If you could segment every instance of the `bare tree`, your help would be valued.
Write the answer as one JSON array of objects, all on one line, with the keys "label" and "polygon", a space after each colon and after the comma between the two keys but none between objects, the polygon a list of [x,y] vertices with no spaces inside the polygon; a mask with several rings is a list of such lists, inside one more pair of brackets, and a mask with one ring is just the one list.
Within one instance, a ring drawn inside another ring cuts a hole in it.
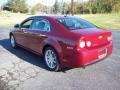
[{"label": "bare tree", "polygon": [[71,13],[73,17],[74,14],[74,0],[71,0]]}]

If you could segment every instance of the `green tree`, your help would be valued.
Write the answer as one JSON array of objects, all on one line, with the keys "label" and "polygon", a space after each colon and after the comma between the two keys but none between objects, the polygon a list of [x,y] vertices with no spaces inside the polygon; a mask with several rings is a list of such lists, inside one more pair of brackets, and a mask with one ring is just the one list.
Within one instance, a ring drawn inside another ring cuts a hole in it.
[{"label": "green tree", "polygon": [[42,12],[44,10],[44,6],[40,3],[37,4],[32,7],[31,14],[35,14],[37,12]]},{"label": "green tree", "polygon": [[8,0],[8,3],[6,5],[11,11],[16,12],[27,13],[28,11],[27,5],[25,0]]},{"label": "green tree", "polygon": [[114,0],[113,4],[114,2],[114,4],[112,8],[112,12],[114,12],[119,13],[120,11],[120,0]]},{"label": "green tree", "polygon": [[117,13],[120,12],[120,0],[88,0],[87,2],[83,2],[81,3],[77,2],[78,5],[73,6],[76,7],[77,7],[77,13],[89,13],[93,14],[100,13],[109,13],[113,12]]}]

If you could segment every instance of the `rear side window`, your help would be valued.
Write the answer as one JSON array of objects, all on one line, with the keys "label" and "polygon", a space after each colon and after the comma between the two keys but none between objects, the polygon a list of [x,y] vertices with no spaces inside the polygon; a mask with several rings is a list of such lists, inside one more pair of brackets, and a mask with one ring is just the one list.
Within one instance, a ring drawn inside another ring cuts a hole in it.
[{"label": "rear side window", "polygon": [[73,18],[69,17],[67,18],[61,18],[57,19],[58,21],[68,29],[70,30],[74,30],[86,28],[92,28],[96,27],[96,26],[92,24],[85,20],[77,18]]},{"label": "rear side window", "polygon": [[50,24],[48,20],[42,19],[38,19],[34,21],[31,27],[32,30],[36,30],[45,31],[50,31]]}]

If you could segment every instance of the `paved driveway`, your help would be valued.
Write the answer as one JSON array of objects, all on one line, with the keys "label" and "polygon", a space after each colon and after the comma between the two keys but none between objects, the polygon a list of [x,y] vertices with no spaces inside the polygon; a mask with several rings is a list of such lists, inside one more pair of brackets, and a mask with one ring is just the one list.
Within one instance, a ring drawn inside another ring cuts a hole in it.
[{"label": "paved driveway", "polygon": [[0,28],[0,90],[8,89],[13,90],[120,90],[120,31],[113,31],[114,46],[114,50],[112,55],[105,60],[102,61],[98,63],[91,65],[84,69],[80,68],[72,69],[65,71],[57,72],[53,72],[47,71],[44,65],[43,60],[43,59],[38,56],[31,53],[21,48],[15,49],[11,48],[10,44],[9,43],[9,32],[11,28]]}]

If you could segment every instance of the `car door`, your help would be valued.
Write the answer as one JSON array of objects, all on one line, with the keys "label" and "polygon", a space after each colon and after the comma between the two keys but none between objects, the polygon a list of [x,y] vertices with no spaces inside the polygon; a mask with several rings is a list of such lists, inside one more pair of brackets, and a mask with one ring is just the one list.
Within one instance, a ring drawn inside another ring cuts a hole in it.
[{"label": "car door", "polygon": [[26,33],[26,40],[30,40],[25,42],[28,42],[27,47],[32,50],[36,52],[41,54],[40,49],[43,42],[46,37],[47,39],[47,36],[50,31],[50,22],[47,20],[43,18],[36,18],[31,25],[29,29],[25,31]]},{"label": "car door", "polygon": [[28,19],[24,21],[20,24],[19,28],[16,28],[16,31],[14,33],[17,44],[21,45],[25,47],[27,47],[28,42],[27,41],[26,36],[27,32],[24,31],[30,30],[29,29],[33,21],[33,19]]}]

